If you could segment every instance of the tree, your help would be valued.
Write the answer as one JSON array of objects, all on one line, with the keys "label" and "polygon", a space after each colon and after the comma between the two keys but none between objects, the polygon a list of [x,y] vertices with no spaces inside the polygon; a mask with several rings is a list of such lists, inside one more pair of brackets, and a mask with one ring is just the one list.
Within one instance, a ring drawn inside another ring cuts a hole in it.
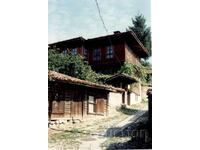
[{"label": "tree", "polygon": [[129,26],[128,30],[133,31],[137,36],[141,42],[147,49],[151,57],[151,28],[149,27],[147,27],[146,22],[146,20],[142,14],[138,14],[137,17],[136,15],[134,20],[132,17],[132,22],[133,26]]},{"label": "tree", "polygon": [[60,70],[64,69],[64,64],[65,58],[61,56],[63,55],[60,54],[56,52],[58,51],[56,51],[52,49],[53,50],[49,50],[48,53],[48,69],[51,70],[58,72],[60,72]]},{"label": "tree", "polygon": [[93,82],[97,82],[96,77],[97,76],[96,74],[91,68],[84,60],[81,56],[78,55],[74,55],[70,54],[65,55],[61,53],[59,53],[54,50],[49,50],[48,53],[48,69],[51,70],[65,74],[71,76],[81,79],[86,80]]}]

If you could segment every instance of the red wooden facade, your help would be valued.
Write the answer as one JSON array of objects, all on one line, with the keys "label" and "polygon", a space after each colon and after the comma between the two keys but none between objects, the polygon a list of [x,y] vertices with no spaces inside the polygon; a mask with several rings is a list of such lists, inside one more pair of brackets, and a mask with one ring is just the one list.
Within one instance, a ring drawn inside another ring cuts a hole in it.
[{"label": "red wooden facade", "polygon": [[[125,61],[128,61],[134,64],[140,63],[139,62],[139,58],[144,58],[148,56],[148,53],[144,46],[141,43],[137,37],[133,32],[129,31],[127,32],[122,32],[124,33],[116,32],[115,33],[115,34],[110,35],[91,39],[87,39],[87,40],[81,37],[51,44],[49,44],[50,49],[51,48],[56,48],[61,52],[65,51],[63,50],[68,50],[68,52],[72,51],[75,47],[77,52],[76,54],[79,54],[83,56],[87,59],[89,63],[95,71],[105,73],[112,73],[117,71],[122,66]],[[108,58],[106,57],[107,49],[110,45],[112,48],[113,57]],[[100,59],[96,60],[94,60],[94,53],[95,49],[99,49],[100,51]]]}]

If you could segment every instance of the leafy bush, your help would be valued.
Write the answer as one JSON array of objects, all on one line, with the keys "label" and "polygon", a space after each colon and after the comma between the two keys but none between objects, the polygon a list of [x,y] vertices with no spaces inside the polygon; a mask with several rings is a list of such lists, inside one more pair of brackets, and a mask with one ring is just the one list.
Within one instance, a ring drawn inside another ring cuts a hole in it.
[{"label": "leafy bush", "polygon": [[150,82],[149,76],[147,74],[146,69],[145,67],[141,65],[137,65],[127,62],[124,63],[124,64],[120,69],[118,73],[123,73],[136,78],[141,80],[141,81],[145,83]]},{"label": "leafy bush", "polygon": [[79,55],[75,55],[69,54],[64,55],[64,54],[56,52],[55,50],[49,50],[48,53],[48,69],[51,70],[65,74],[71,76],[81,79],[86,80],[93,82],[98,82],[97,79],[97,73],[93,71],[86,61],[84,61],[83,57]]}]

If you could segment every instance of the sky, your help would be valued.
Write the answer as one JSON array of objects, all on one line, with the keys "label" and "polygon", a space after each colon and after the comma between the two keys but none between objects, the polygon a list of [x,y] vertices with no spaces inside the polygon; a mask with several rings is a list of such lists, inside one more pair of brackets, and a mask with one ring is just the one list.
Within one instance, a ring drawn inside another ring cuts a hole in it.
[{"label": "sky", "polygon": [[[95,0],[48,0],[48,43],[51,43],[81,36],[87,39],[100,36],[103,36],[107,34],[99,17],[98,11],[96,5]],[[111,34],[115,31],[121,31],[121,32],[125,31],[127,27],[132,25],[131,17],[132,19],[139,13],[143,14],[149,27],[151,23],[150,16],[151,16],[150,11],[150,0],[98,0],[99,5],[103,19],[108,30],[109,34]]]}]

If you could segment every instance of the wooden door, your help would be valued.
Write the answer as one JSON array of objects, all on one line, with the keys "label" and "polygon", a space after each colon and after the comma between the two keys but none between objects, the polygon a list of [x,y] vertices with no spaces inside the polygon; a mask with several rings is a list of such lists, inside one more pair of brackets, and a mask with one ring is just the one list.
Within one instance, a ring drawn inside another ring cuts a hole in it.
[{"label": "wooden door", "polygon": [[65,115],[69,117],[71,117],[71,104],[73,100],[73,90],[71,89],[67,89],[65,92]]},{"label": "wooden door", "polygon": [[83,114],[83,99],[82,98],[84,94],[77,90],[74,90],[73,101],[72,99],[71,106],[71,116],[73,117],[78,116],[82,116]]}]

